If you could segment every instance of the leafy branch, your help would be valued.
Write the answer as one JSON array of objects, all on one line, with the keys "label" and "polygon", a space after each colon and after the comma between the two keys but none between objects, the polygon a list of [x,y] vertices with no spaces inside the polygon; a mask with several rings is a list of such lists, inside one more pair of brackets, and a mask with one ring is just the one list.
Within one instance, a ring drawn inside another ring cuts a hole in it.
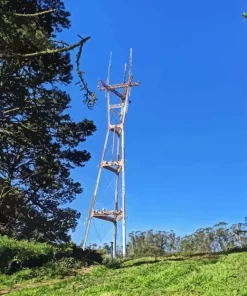
[{"label": "leafy branch", "polygon": [[87,41],[92,37],[87,37],[85,38],[84,38],[78,42],[72,45],[66,47],[54,49],[49,49],[37,52],[30,53],[24,54],[17,53],[9,54],[0,54],[0,58],[17,58],[15,57],[29,58],[34,57],[41,56],[49,54],[54,54],[61,53],[73,50],[74,49],[77,47],[81,48],[84,44]]},{"label": "leafy branch", "polygon": [[[91,37],[82,38],[82,37],[78,35],[81,39],[80,41],[72,45],[67,45],[69,44],[64,43],[65,47],[54,49],[49,49],[37,52],[30,53],[24,54],[17,53],[11,54],[0,54],[0,58],[19,58],[17,57],[26,58],[30,58],[39,56],[43,56],[49,54],[56,54],[71,51],[75,49],[76,48],[78,48],[78,52],[76,56],[76,71],[80,81],[75,84],[80,84],[80,89],[81,91],[85,91],[84,98],[84,103],[86,103],[89,108],[92,108],[96,100],[96,95],[94,92],[90,91],[83,77],[84,72],[81,71],[80,67],[80,63],[82,52],[83,47],[84,45]],[[64,42],[59,42],[62,43]]]},{"label": "leafy branch", "polygon": [[16,13],[8,12],[0,11],[0,14],[5,15],[9,15],[17,17],[35,17],[43,15],[54,12],[57,10],[55,9],[49,9],[51,10],[43,11],[31,14],[24,14]]},{"label": "leafy branch", "polygon": [[[55,49],[48,49],[36,52],[28,53],[24,54],[16,53],[8,54],[10,53],[4,53],[0,54],[0,59],[30,58],[47,55],[48,54],[58,54],[74,50],[76,48],[78,48],[78,52],[76,56],[76,70],[79,80],[76,85],[80,84],[80,90],[85,92],[84,97],[84,103],[91,109],[95,103],[96,99],[96,95],[94,92],[90,91],[85,80],[83,76],[84,72],[80,68],[80,63],[82,51],[84,45],[91,37],[82,38],[79,34],[78,36],[82,40],[72,45],[70,45],[64,42],[58,41],[52,41],[55,43],[59,44],[63,46]],[[54,12],[57,10],[55,9],[51,9],[49,10],[35,13],[31,14],[23,14],[0,11],[0,14],[5,15],[9,15],[19,17],[35,17]]]},{"label": "leafy branch", "polygon": [[[83,73],[84,74],[80,69],[80,61],[82,53],[83,45],[83,43],[79,45],[79,49],[77,54],[76,57],[76,70],[80,81],[76,84],[80,84],[81,90],[87,91],[86,92],[84,95],[85,99],[84,101],[90,109],[93,106],[96,100],[96,94],[92,92],[88,89],[87,85],[83,77]],[[82,37],[78,35],[79,38],[83,39]]]}]

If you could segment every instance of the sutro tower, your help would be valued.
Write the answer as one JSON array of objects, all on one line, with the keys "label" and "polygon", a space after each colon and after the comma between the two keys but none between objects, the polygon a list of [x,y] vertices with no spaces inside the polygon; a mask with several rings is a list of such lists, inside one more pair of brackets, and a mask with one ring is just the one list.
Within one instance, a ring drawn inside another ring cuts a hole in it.
[{"label": "sutro tower", "polygon": [[[107,103],[107,116],[108,124],[103,151],[91,204],[86,227],[84,238],[82,246],[85,250],[90,226],[92,218],[96,218],[111,222],[113,223],[113,255],[115,258],[116,252],[117,228],[117,223],[122,220],[122,234],[123,256],[126,257],[126,212],[125,189],[125,145],[124,128],[128,106],[130,102],[129,100],[131,87],[140,85],[140,82],[133,82],[132,67],[132,49],[130,49],[130,55],[128,73],[128,81],[127,78],[127,68],[125,63],[124,68],[124,72],[123,83],[110,85],[111,54],[108,69],[108,75],[106,83],[101,80],[97,90],[105,91]],[[115,190],[113,198],[114,205],[112,210],[97,210],[94,208],[96,200],[101,174],[103,169],[111,171],[115,176]],[[105,159],[107,149],[111,144],[111,153],[112,151],[111,159]],[[109,136],[112,132],[112,142],[110,145]],[[118,89],[124,89],[121,94]],[[121,205],[120,203],[119,196],[121,196]],[[111,93],[113,96],[109,97]]]}]

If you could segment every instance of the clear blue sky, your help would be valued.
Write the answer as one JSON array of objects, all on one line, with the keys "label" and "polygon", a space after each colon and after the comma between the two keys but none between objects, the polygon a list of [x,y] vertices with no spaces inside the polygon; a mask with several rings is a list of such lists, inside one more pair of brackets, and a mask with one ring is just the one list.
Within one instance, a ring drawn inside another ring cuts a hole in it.
[{"label": "clear blue sky", "polygon": [[[236,1],[228,0],[186,1],[182,0],[170,1],[127,0],[120,2],[109,0],[71,1],[65,0],[66,7],[71,13],[72,28],[61,36],[72,44],[77,40],[77,33],[85,37],[89,35],[93,38],[85,45],[82,61],[82,66],[91,89],[96,90],[98,79],[106,79],[109,53],[113,51],[113,63],[112,82],[117,83],[122,75],[123,64],[127,61],[130,47],[133,47],[133,71],[135,79],[143,81],[141,86],[133,91],[126,125],[127,183],[127,199],[128,231],[150,229],[173,230],[180,235],[190,233],[201,227],[210,226],[220,221],[235,223],[243,220],[247,213],[247,35],[247,22],[243,22],[241,15],[243,11],[247,11],[247,2],[243,0]],[[82,212],[82,217],[73,238],[78,244],[82,240],[85,228],[84,223],[87,216],[97,174],[97,167],[101,156],[106,129],[105,97],[103,93],[98,93],[98,103],[93,111],[86,110],[81,103],[81,94],[76,86],[72,85],[67,88],[72,98],[71,114],[76,121],[86,117],[94,120],[98,130],[82,147],[88,149],[92,153],[92,158],[85,167],[74,172],[73,176],[84,185],[84,193],[71,205]],[[111,240],[111,225],[95,221],[101,240],[106,241]],[[90,242],[100,243],[97,233],[92,224],[89,238]],[[109,185],[107,179],[102,179],[102,187]]]}]

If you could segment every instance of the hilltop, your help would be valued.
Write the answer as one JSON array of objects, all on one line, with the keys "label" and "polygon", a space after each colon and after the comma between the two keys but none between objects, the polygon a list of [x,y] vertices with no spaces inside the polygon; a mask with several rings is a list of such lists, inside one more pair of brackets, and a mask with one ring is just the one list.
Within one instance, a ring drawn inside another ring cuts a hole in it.
[{"label": "hilltop", "polygon": [[85,296],[95,295],[104,296],[136,296],[138,295],[147,296],[151,295],[156,296],[160,295],[179,296],[196,296],[200,295],[207,296],[242,296],[247,295],[247,252],[226,255],[193,257],[189,259],[181,257],[159,258],[147,258],[125,261],[118,269],[110,269],[104,266],[96,266],[86,273],[54,283],[50,282],[44,283],[40,287],[30,288],[23,281],[22,290],[11,292],[8,295],[16,296],[57,295],[61,296],[66,295]]}]

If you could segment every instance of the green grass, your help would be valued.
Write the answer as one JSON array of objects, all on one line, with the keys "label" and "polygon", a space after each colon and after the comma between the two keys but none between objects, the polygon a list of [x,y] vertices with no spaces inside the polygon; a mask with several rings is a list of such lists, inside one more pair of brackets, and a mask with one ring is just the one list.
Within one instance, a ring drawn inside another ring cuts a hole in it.
[{"label": "green grass", "polygon": [[[180,258],[181,261],[173,261],[168,259],[155,263],[153,258],[147,258],[124,262],[121,268],[112,270],[102,266],[96,267],[88,274],[77,276],[72,279],[67,279],[55,284],[49,283],[49,285],[31,289],[26,289],[8,294],[14,296],[34,296],[38,295],[47,296],[62,296],[66,295],[77,296],[138,296],[157,296],[161,295],[176,296],[247,296],[247,253],[238,253],[216,258],[209,258],[184,260]],[[150,263],[143,263],[148,261]]]},{"label": "green grass", "polygon": [[68,272],[64,273],[58,272],[48,268],[44,268],[46,269],[39,269],[35,270],[29,269],[25,269],[14,274],[10,276],[4,274],[0,274],[0,291],[9,288],[22,285],[37,283],[49,280],[53,280],[62,279],[73,275],[77,273],[72,271],[73,270],[68,270]]},{"label": "green grass", "polygon": [[29,285],[33,285],[49,281],[56,282],[62,279],[72,277],[83,272],[87,272],[91,269],[84,267],[82,263],[75,260],[70,260],[70,258],[65,258],[65,260],[59,260],[54,262],[50,262],[46,264],[42,267],[30,269],[31,268],[26,268],[11,275],[1,274],[0,272],[0,296],[1,296],[1,291],[6,289],[20,287]]}]

